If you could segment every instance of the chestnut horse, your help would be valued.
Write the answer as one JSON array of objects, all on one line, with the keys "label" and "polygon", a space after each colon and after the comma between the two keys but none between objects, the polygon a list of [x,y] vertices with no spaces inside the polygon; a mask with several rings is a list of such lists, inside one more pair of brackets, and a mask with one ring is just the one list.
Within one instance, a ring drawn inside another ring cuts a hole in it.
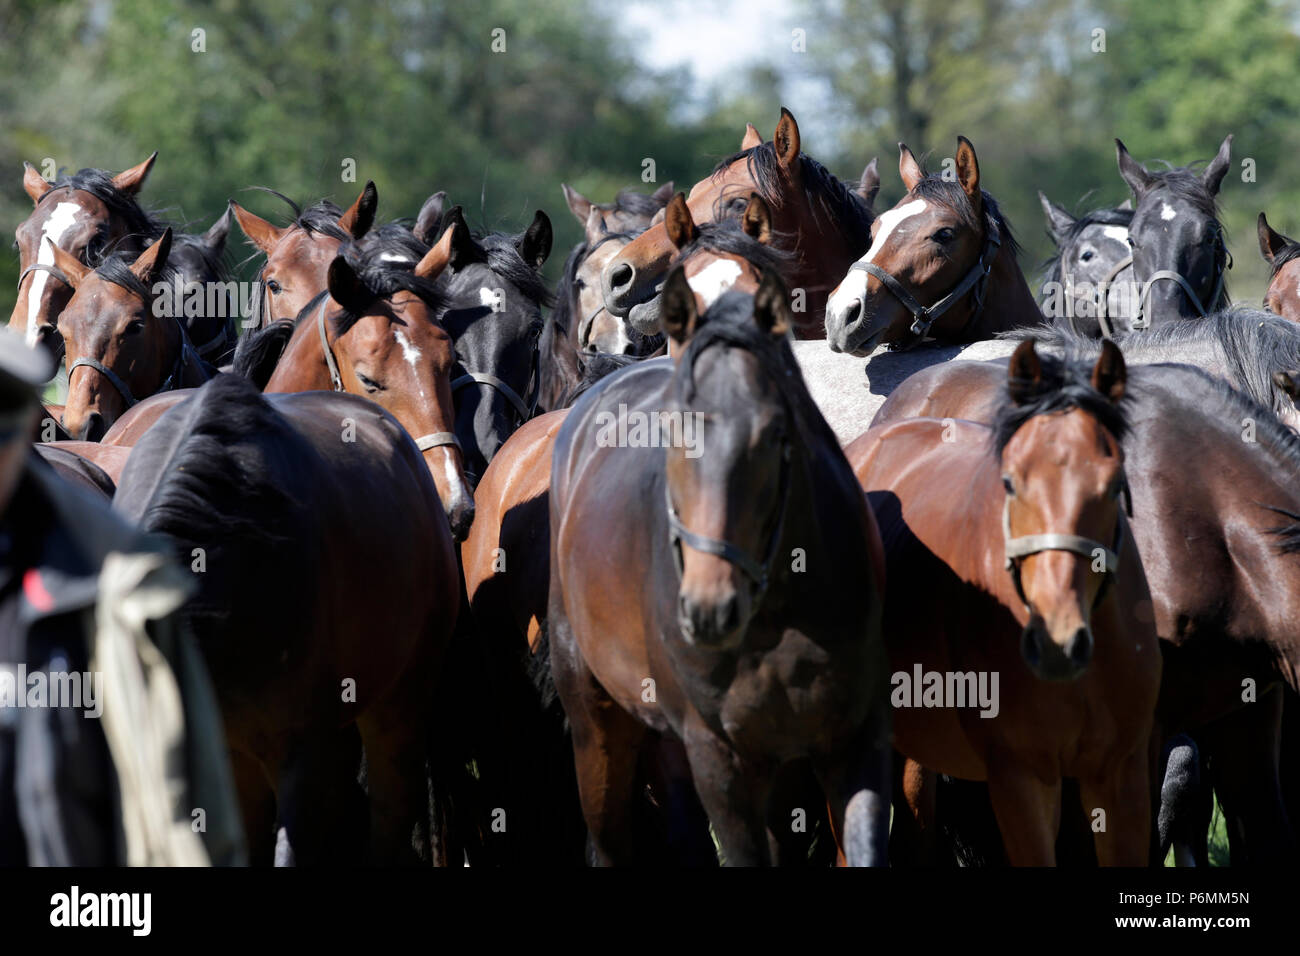
[{"label": "chestnut horse", "polygon": [[[133,261],[113,255],[93,271],[55,245],[54,261],[75,293],[58,317],[58,331],[66,346],[69,389],[61,423],[68,434],[79,440],[98,441],[122,414],[148,395],[184,387],[195,387],[208,380],[212,372],[190,340],[182,319],[173,311],[170,296],[177,274],[167,263],[172,247],[172,231],[167,227],[159,238]],[[169,291],[157,292],[158,285]]]},{"label": "chestnut horse", "polygon": [[264,850],[272,826],[263,797],[269,785],[279,807],[271,806],[299,863],[357,861],[365,826],[352,816],[361,806],[354,749],[339,744],[355,726],[364,744],[369,823],[367,859],[378,864],[429,859],[427,759],[430,705],[441,658],[459,610],[458,572],[450,532],[420,450],[393,417],[370,401],[328,392],[264,396],[239,376],[219,376],[161,418],[132,451],[113,506],[146,531],[166,536],[195,576],[198,593],[189,606],[191,623],[220,701],[252,850]]},{"label": "chestnut horse", "polygon": [[[743,209],[751,193],[757,192],[771,207],[774,231],[791,236],[790,245],[799,252],[781,274],[788,287],[804,291],[795,331],[796,338],[825,338],[823,315],[830,291],[869,244],[873,217],[870,204],[880,183],[871,164],[855,188],[841,182],[816,161],[802,152],[799,128],[791,113],[783,108],[772,141],[765,143],[750,125],[738,153],[721,161],[711,175],[694,186],[687,200],[694,222],[705,223],[732,215]],[[674,258],[674,248],[662,223],[651,227],[606,264],[601,279],[606,308],[645,335],[660,332],[657,292]]]},{"label": "chestnut horse", "polygon": [[[1061,810],[1062,777],[1077,778],[1091,820],[1102,810],[1104,826],[1096,829],[1097,858],[1105,865],[1142,865],[1147,859],[1150,825],[1149,742],[1162,665],[1140,556],[1124,520],[1126,488],[1120,442],[1128,425],[1120,406],[1127,378],[1120,350],[1108,341],[1092,372],[1037,356],[1032,341],[1017,348],[1007,371],[1008,395],[996,412],[994,429],[968,422],[911,419],[873,428],[845,449],[881,524],[889,583],[883,625],[895,674],[895,747],[927,768],[963,779],[986,780],[1010,861],[1016,865],[1053,865]],[[962,700],[942,696],[955,677],[968,680]],[[929,676],[938,674],[940,693],[930,700]]]},{"label": "chestnut horse", "polygon": [[[637,863],[647,851],[631,824],[638,791],[638,763],[658,736],[683,742],[695,787],[729,865],[755,865],[779,859],[792,819],[772,818],[769,800],[783,768],[811,760],[848,864],[884,864],[888,829],[889,715],[885,697],[886,657],[880,634],[880,543],[870,512],[838,445],[804,389],[786,340],[795,318],[779,278],[767,272],[755,297],[730,290],[701,317],[683,271],[677,267],[664,283],[664,331],[683,348],[679,359],[636,363],[587,392],[566,418],[555,441],[551,479],[551,566],[548,623],[553,677],[571,724],[582,809],[602,863]],[[618,569],[636,568],[639,585],[630,589],[617,583]],[[636,424],[623,442],[611,418]],[[703,433],[687,433],[703,420]]]},{"label": "chestnut horse", "polygon": [[[1263,301],[1264,307],[1290,321],[1300,323],[1300,243],[1273,230],[1266,219],[1265,212],[1260,212],[1257,223],[1258,240],[1261,254],[1270,267],[1270,279]],[[1295,363],[1300,367],[1300,356]]]},{"label": "chestnut horse", "polygon": [[969,140],[959,136],[955,160],[955,181],[925,172],[906,145],[900,144],[899,173],[908,192],[893,208],[879,216],[873,227],[870,248],[849,268],[825,305],[826,337],[832,350],[866,357],[880,343],[896,349],[914,346],[930,338],[942,343],[966,343],[992,338],[999,332],[1043,323],[1044,319],[1017,263],[1019,248],[993,197],[982,189],[978,158]]},{"label": "chestnut horse", "polygon": [[[1300,690],[1300,646],[1293,624],[1300,611],[1300,565],[1295,556],[1300,506],[1300,439],[1264,406],[1226,384],[1186,365],[1130,365],[1127,391],[1132,398],[1131,429],[1123,444],[1134,512],[1130,524],[1151,588],[1165,666],[1156,724],[1163,738],[1191,730],[1212,756],[1213,784],[1229,821],[1234,863],[1258,864],[1289,859],[1296,842],[1279,785],[1278,742],[1283,686]],[[892,394],[877,416],[876,425],[918,416],[992,422],[1005,372],[997,362],[951,362],[918,372]],[[1195,449],[1195,464],[1188,464],[1188,449]]]}]

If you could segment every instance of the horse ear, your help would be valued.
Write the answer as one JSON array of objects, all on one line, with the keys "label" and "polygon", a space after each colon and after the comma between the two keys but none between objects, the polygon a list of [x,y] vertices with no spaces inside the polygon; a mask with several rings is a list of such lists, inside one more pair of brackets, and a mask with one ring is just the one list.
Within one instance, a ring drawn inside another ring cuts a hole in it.
[{"label": "horse ear", "polygon": [[129,267],[130,271],[146,285],[150,285],[162,272],[165,267],[172,244],[172,231],[169,226],[156,241],[141,253]]},{"label": "horse ear", "polygon": [[1122,141],[1116,138],[1117,162],[1120,175],[1129,186],[1134,195],[1140,197],[1143,192],[1152,184],[1153,178],[1142,165],[1131,157]]},{"label": "horse ear", "polygon": [[46,180],[32,164],[24,161],[23,187],[35,205],[52,187],[52,184]]},{"label": "horse ear", "polygon": [[924,171],[909,148],[903,142],[898,143],[900,151],[899,168],[900,176],[906,189],[910,192],[925,176]]},{"label": "horse ear", "polygon": [[699,321],[699,314],[694,293],[689,284],[682,267],[678,266],[673,269],[665,281],[661,294],[661,320],[665,333],[680,346],[686,343],[695,332]]},{"label": "horse ear", "polygon": [[451,259],[456,226],[454,225],[448,228],[414,268],[414,275],[430,280],[436,280],[447,266]]},{"label": "horse ear", "polygon": [[1230,152],[1233,135],[1229,134],[1223,141],[1215,157],[1207,166],[1202,175],[1202,180],[1206,188],[1211,195],[1217,195],[1230,164]]},{"label": "horse ear", "polygon": [[561,183],[562,191],[569,209],[580,224],[586,224],[593,206],[592,202],[567,184]]},{"label": "horse ear", "polygon": [[793,326],[793,318],[788,291],[776,270],[765,268],[754,298],[754,317],[760,329],[774,336],[781,337],[785,336]]},{"label": "horse ear", "polygon": [[344,308],[355,315],[364,314],[373,300],[373,296],[364,285],[355,271],[342,256],[338,256],[331,262],[327,274],[327,286],[330,296]]},{"label": "horse ear", "polygon": [[686,201],[684,193],[678,192],[669,202],[665,211],[665,226],[668,236],[674,247],[680,250],[697,237],[698,231]]},{"label": "horse ear", "polygon": [[112,179],[114,185],[120,190],[129,195],[133,195],[141,189],[150,172],[158,154],[155,150],[146,160],[116,175]]},{"label": "horse ear", "polygon": [[71,286],[75,289],[92,270],[81,262],[77,257],[64,250],[46,236],[42,236],[42,242],[49,244],[53,252],[53,263],[68,279]]},{"label": "horse ear", "polygon": [[1008,388],[1011,399],[1017,404],[1021,404],[1032,399],[1037,393],[1041,385],[1042,373],[1041,363],[1036,353],[1034,340],[1025,340],[1017,347],[1012,356],[1008,368]]},{"label": "horse ear", "polygon": [[855,192],[864,200],[869,208],[873,207],[880,188],[881,181],[878,169],[878,159],[874,157],[864,169]]},{"label": "horse ear", "polygon": [[201,238],[202,243],[215,254],[219,255],[222,251],[228,238],[232,216],[229,204],[222,214],[203,234]]},{"label": "horse ear", "polygon": [[419,211],[413,232],[416,238],[427,244],[433,244],[436,237],[436,230],[441,221],[444,211],[447,195],[446,191],[438,191],[427,198]]},{"label": "horse ear", "polygon": [[1131,211],[1133,208],[1132,197],[1127,198],[1116,208],[1120,210]]},{"label": "horse ear", "polygon": [[248,211],[231,199],[228,207],[234,214],[235,219],[249,240],[262,252],[269,256],[279,241],[288,230],[276,227],[269,222]]},{"label": "horse ear", "polygon": [[444,214],[442,224],[443,235],[453,231],[449,264],[456,269],[467,262],[473,261],[477,255],[475,244],[464,218],[462,207],[457,204]]},{"label": "horse ear", "polygon": [[761,145],[763,141],[761,135],[755,126],[751,123],[747,123],[745,133],[742,139],[741,150],[745,151]]},{"label": "horse ear", "polygon": [[517,242],[517,248],[524,260],[535,268],[541,268],[551,253],[553,238],[552,225],[545,211],[537,210],[533,221]]},{"label": "horse ear", "polygon": [[751,196],[743,213],[741,222],[743,231],[762,245],[770,244],[772,215],[769,204],[755,191]]},{"label": "horse ear", "polygon": [[1278,370],[1273,373],[1272,378],[1274,385],[1294,402],[1300,397],[1300,372]]},{"label": "horse ear", "polygon": [[1277,254],[1283,250],[1288,243],[1288,239],[1271,228],[1267,222],[1265,213],[1261,211],[1257,221],[1258,240],[1261,253],[1264,259],[1271,264]]},{"label": "horse ear", "polygon": [[1118,403],[1124,395],[1126,386],[1126,364],[1119,346],[1109,339],[1105,339],[1102,343],[1101,353],[1093,370],[1091,380],[1093,388],[1106,397],[1113,403]]},{"label": "horse ear", "polygon": [[377,190],[373,181],[368,180],[360,195],[338,220],[338,225],[354,239],[359,239],[365,235],[374,223],[377,207]]},{"label": "horse ear", "polygon": [[798,162],[801,146],[800,135],[797,123],[788,109],[781,107],[781,116],[774,134],[773,141],[779,163],[787,172],[796,173],[798,169]]},{"label": "horse ear", "polygon": [[982,211],[983,205],[982,193],[980,187],[980,174],[975,149],[969,140],[959,135],[955,160],[957,177],[959,183],[978,212]]},{"label": "horse ear", "polygon": [[1039,190],[1038,194],[1046,219],[1049,233],[1055,244],[1059,246],[1072,225],[1077,221],[1062,207],[1050,201],[1043,192]]},{"label": "horse ear", "polygon": [[586,242],[590,245],[595,243],[609,231],[602,212],[599,207],[593,205],[585,222],[584,233]]},{"label": "horse ear", "polygon": [[656,201],[662,206],[667,203],[674,193],[674,181],[670,180],[665,183],[653,192],[651,198]]}]

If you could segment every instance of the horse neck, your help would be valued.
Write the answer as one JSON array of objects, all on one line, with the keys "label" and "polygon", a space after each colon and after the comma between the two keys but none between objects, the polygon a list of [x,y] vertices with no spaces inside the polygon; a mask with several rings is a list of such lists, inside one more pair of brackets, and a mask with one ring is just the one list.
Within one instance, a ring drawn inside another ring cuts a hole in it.
[{"label": "horse neck", "polygon": [[981,312],[972,324],[968,338],[971,341],[994,338],[997,333],[1027,326],[1044,325],[1042,312],[1011,250],[1004,246],[999,249],[986,284]]},{"label": "horse neck", "polygon": [[305,318],[299,323],[279,359],[263,391],[275,393],[333,389],[321,344],[314,315]]}]

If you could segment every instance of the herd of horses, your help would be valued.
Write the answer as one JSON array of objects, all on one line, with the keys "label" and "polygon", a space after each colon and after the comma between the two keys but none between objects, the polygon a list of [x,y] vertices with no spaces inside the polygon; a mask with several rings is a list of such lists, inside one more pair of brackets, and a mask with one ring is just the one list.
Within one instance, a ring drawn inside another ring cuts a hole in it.
[{"label": "herd of horses", "polygon": [[[35,207],[16,231],[22,271],[11,327],[64,359],[69,390],[32,437],[50,465],[174,547],[199,584],[187,612],[218,696],[251,859],[254,863],[992,865],[1205,863],[1212,804],[1222,807],[1234,865],[1279,862],[1294,853],[1300,778],[1300,246],[1259,219],[1259,248],[1273,270],[1264,310],[1229,307],[1225,274],[1231,263],[1216,201],[1230,164],[1230,136],[1204,167],[1147,169],[1115,141],[1131,202],[1076,217],[1039,194],[1057,250],[1036,296],[968,139],[937,175],[900,144],[902,200],[877,213],[878,165],[846,184],[803,151],[797,121],[784,109],[770,141],[749,125],[740,147],[686,193],[626,191],[604,204],[563,188],[584,233],[554,291],[542,279],[553,230],[543,211],[519,234],[475,233],[440,191],[411,218],[379,223],[373,182],[345,210],[325,200],[291,211],[280,227],[235,203],[202,235],[186,235],[145,211],[136,199],[157,156],[119,174],[87,169],[49,183],[28,165],[23,183]],[[224,251],[232,217],[264,260],[242,322]]]}]

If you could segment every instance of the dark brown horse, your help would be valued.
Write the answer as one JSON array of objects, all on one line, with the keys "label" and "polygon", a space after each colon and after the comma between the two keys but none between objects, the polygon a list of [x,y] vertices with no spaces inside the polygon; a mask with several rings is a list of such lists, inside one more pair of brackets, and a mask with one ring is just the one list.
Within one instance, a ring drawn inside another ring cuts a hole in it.
[{"label": "dark brown horse", "polygon": [[[886,660],[880,634],[879,539],[864,499],[835,440],[801,383],[786,338],[795,318],[779,279],[769,272],[755,297],[728,291],[701,317],[682,270],[673,270],[664,287],[665,332],[687,346],[678,359],[637,363],[593,388],[569,413],[555,441],[551,482],[551,575],[548,619],[552,672],[570,722],[584,814],[599,857],[608,864],[644,860],[646,850],[632,824],[640,759],[659,735],[684,743],[693,782],[729,865],[754,865],[779,859],[793,821],[771,813],[770,797],[784,768],[810,760],[818,775],[841,846],[850,865],[884,863],[888,824],[888,709],[885,699]],[[636,568],[636,587],[619,578],[620,568]]]},{"label": "dark brown horse", "polygon": [[973,145],[959,136],[955,162],[956,180],[925,172],[906,145],[900,144],[899,173],[908,192],[893,208],[876,218],[869,250],[847,270],[826,304],[826,337],[833,351],[867,356],[879,343],[904,348],[931,338],[941,342],[963,343],[992,338],[997,332],[1043,323],[1043,317],[1017,264],[1018,246],[993,197],[981,188],[980,168]]},{"label": "dark brown horse", "polygon": [[114,255],[92,270],[55,245],[53,260],[75,292],[58,317],[58,331],[66,346],[69,391],[61,422],[67,433],[81,440],[98,441],[119,417],[144,397],[177,388],[198,386],[209,379],[211,371],[191,342],[182,319],[174,313],[171,291],[177,273],[167,265],[173,235],[169,227],[154,243],[132,260]]},{"label": "dark brown horse", "polygon": [[[410,862],[429,859],[428,788],[424,762],[439,741],[428,739],[430,707],[441,658],[458,612],[459,578],[450,532],[421,453],[397,420],[370,401],[330,392],[263,396],[240,376],[220,376],[162,418],[132,451],[114,505],[145,530],[169,537],[198,586],[189,614],[221,706],[255,859],[268,860],[272,821],[277,819],[299,864],[335,861]],[[357,790],[357,750],[345,744],[355,726],[365,747],[365,797]],[[368,805],[369,830],[355,816]],[[268,806],[264,798],[269,786],[277,800]]]},{"label": "dark brown horse", "polygon": [[[1266,219],[1265,212],[1260,212],[1257,224],[1258,237],[1261,254],[1272,270],[1263,303],[1267,309],[1293,322],[1300,322],[1300,243],[1273,230]],[[1300,367],[1300,355],[1296,363]]]},{"label": "dark brown horse", "polygon": [[1147,859],[1150,824],[1149,741],[1162,666],[1141,561],[1123,516],[1126,488],[1120,440],[1128,426],[1119,405],[1125,390],[1125,367],[1118,348],[1109,342],[1092,369],[1048,366],[1028,341],[1018,348],[1006,373],[1009,397],[1001,400],[994,429],[968,422],[913,419],[873,428],[845,449],[873,505],[885,545],[889,583],[883,626],[894,667],[895,746],[926,768],[960,778],[987,781],[1009,859],[1015,865],[1052,865],[1061,813],[1062,777],[1077,778],[1096,833],[1097,856],[1104,865],[1141,865]]},{"label": "dark brown horse", "polygon": [[[773,230],[791,236],[790,245],[800,252],[781,273],[788,287],[803,292],[795,298],[797,338],[825,338],[823,315],[829,293],[869,244],[873,215],[869,206],[879,182],[871,165],[856,188],[839,181],[820,164],[802,152],[799,128],[793,116],[784,107],[772,141],[764,144],[750,125],[740,152],[720,162],[713,173],[692,188],[687,201],[695,223],[707,223],[739,213],[756,191],[771,207]],[[606,307],[645,335],[659,332],[657,292],[670,267],[675,249],[663,224],[652,226],[604,266],[602,286]]]},{"label": "dark brown horse", "polygon": [[[1130,366],[1127,391],[1132,398],[1131,429],[1123,444],[1133,504],[1131,526],[1151,588],[1165,666],[1156,723],[1163,738],[1189,730],[1213,753],[1213,784],[1229,819],[1241,822],[1230,829],[1234,862],[1255,864],[1288,859],[1296,842],[1279,786],[1278,747],[1282,684],[1300,688],[1300,647],[1293,624],[1300,609],[1300,569],[1294,541],[1300,513],[1300,441],[1270,410],[1197,369],[1179,365]],[[876,425],[919,416],[992,422],[1005,372],[998,363],[949,362],[917,373],[895,391],[880,410]]]}]

